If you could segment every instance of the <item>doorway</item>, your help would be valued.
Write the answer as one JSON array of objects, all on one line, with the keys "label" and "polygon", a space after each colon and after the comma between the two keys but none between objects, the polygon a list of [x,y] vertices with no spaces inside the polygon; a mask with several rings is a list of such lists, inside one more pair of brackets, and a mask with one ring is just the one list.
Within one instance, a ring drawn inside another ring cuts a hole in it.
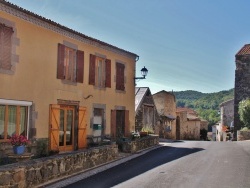
[{"label": "doorway", "polygon": [[177,116],[176,123],[176,140],[180,140],[180,118],[181,117]]},{"label": "doorway", "polygon": [[111,137],[115,139],[119,139],[124,137],[128,137],[130,133],[129,116],[129,111],[127,110],[112,110],[111,113]]},{"label": "doorway", "polygon": [[87,136],[86,107],[77,106],[71,105],[60,105],[52,104],[51,103],[50,108],[49,141],[49,150],[52,151],[60,151],[58,152],[72,151],[77,149],[86,148],[87,146],[87,140],[86,136]]}]

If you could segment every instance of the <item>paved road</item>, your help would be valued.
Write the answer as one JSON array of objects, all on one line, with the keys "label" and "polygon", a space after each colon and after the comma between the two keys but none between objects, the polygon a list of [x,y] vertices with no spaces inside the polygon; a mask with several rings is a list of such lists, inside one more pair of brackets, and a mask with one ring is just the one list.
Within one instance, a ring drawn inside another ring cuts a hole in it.
[{"label": "paved road", "polygon": [[149,188],[201,188],[219,187],[222,188],[250,188],[250,142],[217,142],[195,141],[182,141],[172,143],[149,152],[143,155],[90,177],[77,182],[66,187],[75,188],[80,187],[89,188],[104,188],[108,187],[123,188],[138,188],[142,187]]}]

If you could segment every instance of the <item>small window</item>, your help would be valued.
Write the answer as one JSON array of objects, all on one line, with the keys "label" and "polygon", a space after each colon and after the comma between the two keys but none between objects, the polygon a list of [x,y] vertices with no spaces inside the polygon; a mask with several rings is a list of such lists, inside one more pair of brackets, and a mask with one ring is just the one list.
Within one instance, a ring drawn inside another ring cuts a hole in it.
[{"label": "small window", "polygon": [[12,45],[11,40],[13,32],[14,34],[13,28],[12,28],[0,23],[0,69],[5,70],[11,70],[11,53]]},{"label": "small window", "polygon": [[28,107],[26,106],[5,105],[0,105],[0,141],[5,141],[15,134],[27,136],[26,129],[27,131],[27,123],[28,111]]},{"label": "small window", "polygon": [[64,66],[64,72],[65,80],[74,81],[76,81],[76,50],[66,47],[65,48]]},{"label": "small window", "polygon": [[83,83],[83,79],[84,65],[83,67],[84,61],[84,52],[82,51],[70,48],[62,44],[58,44],[58,54],[57,73],[57,78],[63,80],[67,80],[67,81]]},{"label": "small window", "polygon": [[105,71],[106,73],[105,66],[105,59],[101,58],[97,58],[96,60],[96,64],[95,69],[96,67],[95,73],[96,71],[95,80],[95,86],[103,88],[105,87]]},{"label": "small window", "polygon": [[111,60],[95,56],[95,55],[90,54],[90,58],[89,75],[89,84],[100,88],[111,87]]}]

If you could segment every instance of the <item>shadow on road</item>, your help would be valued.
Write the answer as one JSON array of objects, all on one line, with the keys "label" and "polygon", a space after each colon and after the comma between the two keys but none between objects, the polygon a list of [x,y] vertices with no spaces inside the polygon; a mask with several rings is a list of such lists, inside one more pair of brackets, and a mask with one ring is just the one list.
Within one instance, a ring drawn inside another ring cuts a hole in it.
[{"label": "shadow on road", "polygon": [[159,166],[188,155],[204,150],[203,148],[185,148],[165,146],[151,151],[145,154],[133,159],[114,167],[107,170],[85,179],[70,185],[67,187],[85,187],[83,188],[92,187],[99,187],[103,188],[107,187],[111,187],[123,182],[132,178],[148,171]]}]

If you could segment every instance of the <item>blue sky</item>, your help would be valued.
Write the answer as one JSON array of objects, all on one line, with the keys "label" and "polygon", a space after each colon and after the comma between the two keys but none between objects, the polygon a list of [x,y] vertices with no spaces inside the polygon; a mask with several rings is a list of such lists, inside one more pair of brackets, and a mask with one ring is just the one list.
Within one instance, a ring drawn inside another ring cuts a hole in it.
[{"label": "blue sky", "polygon": [[26,9],[38,14],[84,34],[137,54],[140,58],[136,65],[137,69],[137,76],[140,76],[140,70],[144,65],[149,71],[148,75],[145,80],[140,80],[137,84],[138,87],[150,87],[152,94],[162,90],[173,91],[195,90],[205,93],[217,92],[234,88],[235,55],[240,48],[245,44],[250,43],[250,24],[249,13],[250,1],[246,0],[122,0],[35,0],[8,0],[11,2]]}]

